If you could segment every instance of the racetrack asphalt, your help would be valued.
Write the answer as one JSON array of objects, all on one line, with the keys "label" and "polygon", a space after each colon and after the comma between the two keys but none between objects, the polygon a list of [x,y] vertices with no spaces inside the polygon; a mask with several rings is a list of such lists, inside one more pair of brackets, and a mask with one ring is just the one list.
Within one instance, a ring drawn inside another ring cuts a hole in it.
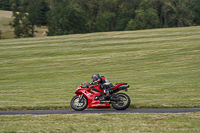
[{"label": "racetrack asphalt", "polygon": [[106,109],[102,109],[90,110],[92,109],[82,111],[66,110],[35,110],[17,111],[0,111],[0,115],[21,115],[30,114],[37,115],[54,114],[84,114],[88,113],[92,114],[97,113],[95,114],[112,113],[181,113],[196,112],[200,112],[200,108],[187,108],[185,109],[128,109],[124,110]]}]

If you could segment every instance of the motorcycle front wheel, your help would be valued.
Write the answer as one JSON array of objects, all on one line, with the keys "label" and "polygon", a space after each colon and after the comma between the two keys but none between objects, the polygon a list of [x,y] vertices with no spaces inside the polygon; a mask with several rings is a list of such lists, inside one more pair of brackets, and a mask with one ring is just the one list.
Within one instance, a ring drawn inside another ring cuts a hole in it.
[{"label": "motorcycle front wheel", "polygon": [[131,101],[130,100],[129,96],[127,94],[123,93],[119,93],[115,95],[115,99],[116,98],[120,99],[112,103],[113,108],[117,110],[124,110],[128,108],[130,104]]},{"label": "motorcycle front wheel", "polygon": [[80,102],[79,100],[79,96],[77,95],[75,96],[71,99],[71,100],[70,104],[72,108],[76,111],[81,111],[85,109],[86,107],[87,109],[88,103],[87,98],[86,98],[83,96]]}]

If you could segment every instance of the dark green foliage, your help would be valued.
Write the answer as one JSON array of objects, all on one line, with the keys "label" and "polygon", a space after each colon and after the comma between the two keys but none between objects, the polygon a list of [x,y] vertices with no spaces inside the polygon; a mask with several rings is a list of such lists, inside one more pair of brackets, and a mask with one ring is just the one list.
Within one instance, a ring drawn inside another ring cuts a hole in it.
[{"label": "dark green foliage", "polygon": [[0,0],[0,10],[10,10],[10,7],[9,0]]},{"label": "dark green foliage", "polygon": [[29,19],[32,23],[33,24],[38,26],[42,25],[46,25],[47,24],[47,20],[46,13],[51,9],[48,7],[48,3],[44,0],[31,0],[29,3],[27,10],[27,11],[29,15],[28,17]]},{"label": "dark green foliage", "polygon": [[95,25],[95,31],[99,32],[106,31],[112,31],[113,29],[113,25],[115,17],[115,14],[110,12],[106,12],[102,13],[100,12],[97,16],[96,21],[94,25]]},{"label": "dark green foliage", "polygon": [[120,31],[125,30],[125,28],[126,28],[129,21],[135,17],[135,9],[133,8],[134,4],[127,2],[123,2],[125,3],[122,3],[119,7],[117,14],[116,23],[117,21],[116,25],[115,30]]},{"label": "dark green foliage", "polygon": [[[35,26],[37,26],[46,25],[47,21],[46,16],[46,11],[47,13],[50,9],[48,6],[48,2],[47,4],[45,0],[12,0],[10,3],[12,4],[11,9],[12,7],[14,19],[11,23],[10,21],[10,25],[13,29],[14,27],[14,34],[15,34],[17,38],[24,37],[33,37],[35,32]],[[19,7],[18,5],[19,3]]]},{"label": "dark green foliage", "polygon": [[151,2],[153,3],[155,9],[157,10],[157,15],[158,13],[160,24],[161,22],[161,27],[178,27],[189,26],[193,25],[194,12],[189,8],[192,3],[194,3],[193,0],[156,0]]},{"label": "dark green foliage", "polygon": [[195,0],[195,1],[189,4],[189,8],[190,8],[194,15],[194,21],[193,21],[196,25],[200,25],[200,1],[199,0]]},{"label": "dark green foliage", "polygon": [[136,14],[135,19],[131,19],[128,24],[126,28],[126,30],[134,30],[145,29],[156,28],[160,26],[159,19],[155,9],[153,9],[152,4],[151,5],[150,1],[144,0],[146,1],[141,2],[139,6],[139,8],[140,9],[136,10]]},{"label": "dark green foliage", "polygon": [[13,15],[14,19],[8,24],[12,27],[10,28],[14,28],[14,33],[17,38],[21,38],[19,37],[23,36],[23,31],[22,27],[23,23],[22,25],[22,20],[24,16],[24,13],[22,12],[16,12],[20,10],[18,9],[21,9],[21,7],[18,8],[16,4],[17,3],[13,3],[12,5]]},{"label": "dark green foliage", "polygon": [[14,33],[17,38],[24,37],[30,37],[34,36],[34,28],[31,23],[31,22],[28,18],[30,13],[26,12],[28,5],[26,0],[22,1],[20,1],[20,6],[17,6],[17,1],[13,1],[12,6],[13,14],[14,18],[12,22],[11,21],[9,25],[13,28],[14,28]]},{"label": "dark green foliage", "polygon": [[[59,1],[54,1],[53,7],[51,13],[48,14],[49,20],[48,18],[49,28],[49,35],[54,35],[75,33],[96,32],[101,32],[119,30],[121,31],[126,30],[132,30],[147,29],[163,27],[174,27],[191,26],[195,21],[195,24],[199,24],[199,10],[198,6],[194,5],[195,0],[144,0],[125,0],[127,1],[121,0],[93,0],[95,1],[89,0],[90,1],[84,0],[80,0],[68,1],[68,5],[67,3],[62,1],[62,7],[59,7]],[[70,10],[68,9],[74,6],[68,7],[74,4],[79,4],[79,13],[84,13],[85,16],[77,17],[79,15],[73,15],[72,17],[79,20],[78,24],[83,26],[84,28],[83,30],[81,26],[77,27],[72,25],[73,21],[72,22],[71,16],[66,16]],[[55,12],[56,8],[64,10],[65,10],[63,15],[61,11],[57,11],[57,16],[55,16]],[[63,24],[66,28],[61,28]],[[65,18],[66,22],[61,20]],[[67,8],[66,10],[62,8]]]},{"label": "dark green foliage", "polygon": [[186,1],[188,0],[178,0],[175,4],[174,2],[174,7],[175,17],[172,22],[174,21],[174,25],[177,27],[189,26],[193,24],[193,16],[192,11],[188,8],[187,4],[190,3]]},{"label": "dark green foliage", "polygon": [[88,28],[87,23],[87,16],[80,6],[76,3],[71,3],[71,2],[66,0],[65,2],[60,2],[56,3],[49,13],[47,14],[48,18],[47,17],[48,23],[48,30],[50,30],[46,33],[49,35],[61,35],[79,33],[86,33]]},{"label": "dark green foliage", "polygon": [[[32,36],[34,35],[34,26],[48,25],[48,35],[59,35],[80,33],[97,32],[113,31],[134,30],[157,28],[174,27],[179,27],[196,25],[200,25],[200,0],[0,0],[0,8],[12,9],[13,11],[27,13],[24,17],[27,17],[27,20],[20,21],[21,25],[16,26],[16,30],[15,33],[21,33],[22,31],[17,29],[27,26],[26,30],[30,27]],[[19,17],[14,21],[18,21],[18,19],[22,19],[23,17]],[[22,21],[24,23],[22,26]]]}]

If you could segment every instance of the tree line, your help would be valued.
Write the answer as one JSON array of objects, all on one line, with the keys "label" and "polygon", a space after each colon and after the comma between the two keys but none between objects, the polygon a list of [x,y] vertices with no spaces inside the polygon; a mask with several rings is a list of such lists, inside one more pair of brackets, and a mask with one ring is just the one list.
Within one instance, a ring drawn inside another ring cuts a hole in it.
[{"label": "tree line", "polygon": [[156,28],[179,27],[196,25],[200,25],[200,0],[0,0],[0,9],[8,10],[12,10],[14,18],[10,25],[14,28],[15,36],[20,37],[34,36],[35,26],[48,25],[48,30],[47,35],[52,36],[57,35],[61,35],[81,33],[116,31],[132,30],[149,29]]}]

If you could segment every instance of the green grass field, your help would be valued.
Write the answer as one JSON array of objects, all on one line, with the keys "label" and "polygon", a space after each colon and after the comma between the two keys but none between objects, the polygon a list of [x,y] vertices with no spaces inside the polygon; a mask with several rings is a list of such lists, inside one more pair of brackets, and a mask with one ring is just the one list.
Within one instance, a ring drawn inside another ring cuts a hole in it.
[{"label": "green grass field", "polygon": [[[132,102],[130,108],[187,108],[200,107],[200,85],[199,81],[200,77],[200,27],[187,27],[185,28],[177,28],[133,31],[119,32],[96,33],[77,35],[60,36],[37,38],[12,39],[0,40],[0,110],[16,110],[39,109],[70,109],[69,103],[74,94],[75,88],[84,81],[91,81],[90,77],[95,71],[107,77],[112,83],[125,82],[129,83],[131,87],[127,93],[131,98]],[[103,133],[107,132],[111,133],[144,132],[193,132],[198,133],[200,130],[200,113],[179,113],[177,114],[84,114],[62,115],[22,115],[0,116],[0,132],[10,132],[14,133],[23,132],[27,133],[38,132],[96,132]]]},{"label": "green grass field", "polygon": [[182,114],[89,114],[57,115],[26,115],[18,116],[20,115],[8,116],[0,116],[0,132],[19,133],[23,132],[24,133],[35,133],[41,132],[56,133],[60,132],[65,133],[97,133],[95,132],[102,133],[139,133],[143,132],[164,133],[168,132],[171,133],[200,133],[200,113],[184,113]]},{"label": "green grass field", "polygon": [[130,108],[191,108],[200,107],[200,26],[192,27],[145,30],[136,31],[114,32],[109,32],[69,35],[63,36],[27,38],[21,39],[6,39],[0,40],[0,110],[16,110],[39,109],[70,109],[70,101],[74,94],[76,87],[85,81],[91,81],[91,75],[96,72],[107,77],[113,84],[120,82],[127,82],[130,86],[129,90],[127,93],[130,97],[132,102]]}]

